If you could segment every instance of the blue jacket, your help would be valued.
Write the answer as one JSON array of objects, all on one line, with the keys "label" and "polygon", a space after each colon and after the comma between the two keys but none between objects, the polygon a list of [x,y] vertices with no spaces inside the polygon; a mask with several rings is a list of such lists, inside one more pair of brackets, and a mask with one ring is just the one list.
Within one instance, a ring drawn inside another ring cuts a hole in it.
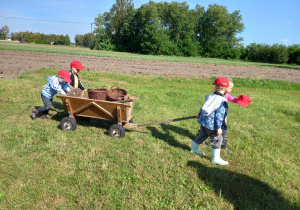
[{"label": "blue jacket", "polygon": [[59,93],[63,95],[65,95],[70,89],[66,83],[59,83],[58,78],[57,76],[50,76],[52,77],[47,77],[47,84],[43,86],[42,94],[46,97],[50,99],[52,99],[55,94]]},{"label": "blue jacket", "polygon": [[226,119],[228,111],[228,105],[227,101],[222,94],[216,92],[209,95],[207,95],[204,103],[199,112],[200,118],[199,116],[198,123],[200,124],[208,129],[213,130],[221,129],[220,128],[227,131]]}]

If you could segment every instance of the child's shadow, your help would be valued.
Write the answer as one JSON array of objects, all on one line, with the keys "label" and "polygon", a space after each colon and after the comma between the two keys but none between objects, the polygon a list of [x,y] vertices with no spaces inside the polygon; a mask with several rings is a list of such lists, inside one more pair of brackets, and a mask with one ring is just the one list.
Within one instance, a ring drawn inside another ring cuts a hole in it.
[{"label": "child's shadow", "polygon": [[205,181],[216,193],[216,194],[220,195],[229,202],[233,204],[235,209],[285,209],[283,210],[292,209],[300,209],[297,207],[292,205],[279,194],[281,193],[267,184],[261,181],[243,174],[235,173],[222,168],[214,167],[210,168],[198,162],[193,161],[189,161],[187,165],[196,169],[198,173],[199,178]]},{"label": "child's shadow", "polygon": [[164,132],[159,131],[156,127],[148,126],[147,129],[151,131],[152,136],[153,136],[156,138],[158,138],[166,142],[170,145],[172,146],[181,148],[185,150],[190,150],[190,147],[185,144],[183,144],[176,140],[174,136],[172,136],[170,130],[179,134],[182,136],[186,136],[193,140],[194,136],[189,130],[183,128],[168,124],[162,124],[160,125]]}]

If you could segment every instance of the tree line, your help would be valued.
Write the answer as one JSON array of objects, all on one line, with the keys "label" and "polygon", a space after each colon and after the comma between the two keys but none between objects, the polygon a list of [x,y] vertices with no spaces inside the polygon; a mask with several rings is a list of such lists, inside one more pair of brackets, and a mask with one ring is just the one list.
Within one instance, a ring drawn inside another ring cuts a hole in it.
[{"label": "tree line", "polygon": [[[11,40],[18,40],[21,42],[33,43],[32,42],[39,44],[45,44],[64,45],[69,45],[71,44],[69,35],[64,35],[48,34],[48,35],[41,33],[37,32],[35,33],[27,31],[23,32],[12,32],[10,35]],[[4,39],[8,37],[9,31],[9,27],[6,25],[0,29],[0,39]]]},{"label": "tree line", "polygon": [[277,63],[293,63],[300,64],[300,45],[295,45],[287,47],[281,44],[276,44],[270,45],[253,43],[245,47],[241,43],[244,39],[238,36],[245,28],[239,10],[229,13],[226,7],[221,5],[215,4],[209,5],[208,10],[198,4],[194,9],[190,9],[186,2],[181,3],[175,2],[164,2],[156,3],[151,1],[147,4],[143,5],[135,10],[132,0],[116,0],[109,12],[105,12],[97,16],[94,22],[95,26],[94,35],[81,36],[86,40],[82,45],[88,46],[92,49],[121,51],[135,53],[156,55],[197,56],[228,59],[239,59],[256,62]]},{"label": "tree line", "polygon": [[18,40],[21,42],[33,42],[37,44],[45,44],[64,45],[69,45],[71,44],[69,35],[62,35],[50,34],[36,33],[25,31],[27,32],[23,32],[11,33],[11,39],[14,40]]},{"label": "tree line", "polygon": [[282,64],[284,63],[295,64],[299,64],[300,66],[300,46],[299,44],[295,44],[287,47],[287,46],[282,45],[278,44],[269,45],[265,44],[261,44],[251,43],[250,45],[241,48],[241,54],[240,59],[247,61],[259,62],[268,63]]},{"label": "tree line", "polygon": [[97,49],[108,50],[113,50],[137,53],[159,55],[192,56],[199,56],[225,58],[235,59],[239,57],[242,38],[236,36],[244,30],[244,25],[239,11],[234,11],[233,13],[229,13],[226,7],[216,4],[210,5],[206,11],[204,7],[197,5],[195,9],[190,9],[186,2],[181,3],[175,2],[164,2],[156,3],[151,1],[135,10],[132,0],[117,0],[109,11],[99,15],[95,19],[95,37],[93,46]]}]

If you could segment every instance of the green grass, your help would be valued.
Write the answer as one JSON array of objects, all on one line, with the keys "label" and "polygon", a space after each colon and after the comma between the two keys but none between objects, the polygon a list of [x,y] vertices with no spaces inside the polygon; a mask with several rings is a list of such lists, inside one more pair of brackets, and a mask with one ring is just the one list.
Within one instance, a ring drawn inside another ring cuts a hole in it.
[{"label": "green grass", "polygon": [[[146,127],[135,130],[127,130],[124,139],[110,138],[107,133],[109,126],[115,122],[92,119],[84,119],[78,122],[76,131],[63,131],[59,129],[60,120],[65,116],[61,100],[55,97],[52,109],[49,114],[50,119],[46,121],[39,119],[31,120],[30,115],[32,109],[43,105],[40,96],[41,89],[46,82],[46,76],[56,75],[57,70],[41,69],[20,75],[17,79],[9,80],[2,79],[0,85],[0,209],[120,209],[277,209],[300,209],[299,156],[300,149],[299,136],[300,127],[299,94],[300,87],[298,83],[264,80],[250,80],[234,78],[235,84],[231,95],[248,94],[254,101],[246,108],[229,103],[228,130],[228,147],[234,152],[230,154],[222,150],[221,155],[223,159],[230,161],[228,166],[220,166],[210,163],[210,148],[201,145],[199,149],[207,154],[202,158],[190,152],[190,145],[200,127],[195,119]],[[87,88],[118,85],[127,89],[129,93],[140,98],[134,103],[134,123],[141,124],[197,114],[205,96],[213,91],[212,79],[147,76],[141,75],[137,76],[99,72],[83,71],[80,78]]]},{"label": "green grass", "polygon": [[189,57],[169,56],[165,56],[147,55],[128,53],[91,50],[88,48],[72,47],[52,45],[31,44],[23,43],[0,42],[0,50],[11,50],[28,51],[32,51],[52,53],[72,54],[79,55],[95,56],[104,57],[111,57],[127,59],[132,59],[155,60],[161,61],[184,62],[193,62],[208,63],[220,65],[229,65],[252,66],[271,67],[286,68],[291,68],[300,69],[300,65],[276,64],[261,63],[251,62],[247,62],[239,60],[230,60],[210,58],[196,57]]}]

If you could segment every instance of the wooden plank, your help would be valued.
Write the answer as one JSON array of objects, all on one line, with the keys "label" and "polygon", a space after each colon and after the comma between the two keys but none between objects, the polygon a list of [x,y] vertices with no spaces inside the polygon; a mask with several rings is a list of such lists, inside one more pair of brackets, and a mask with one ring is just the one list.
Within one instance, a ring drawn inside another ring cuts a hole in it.
[{"label": "wooden plank", "polygon": [[190,117],[185,117],[172,119],[164,121],[153,122],[151,123],[137,125],[137,127],[149,126],[150,125],[162,124],[172,122],[185,120],[192,119],[196,118],[196,116],[188,116]]},{"label": "wooden plank", "polygon": [[69,113],[72,117],[73,118],[76,120],[74,115],[73,112],[73,108],[72,107],[69,99],[64,100],[66,101],[67,108]]},{"label": "wooden plank", "polygon": [[97,103],[98,104],[104,104],[111,105],[115,106],[115,107],[120,105],[125,108],[125,107],[129,107],[131,106],[125,103],[122,103],[122,100],[120,104],[120,101],[108,101],[93,99],[86,98],[74,97],[63,95],[64,96],[57,95],[58,98],[62,98],[62,100],[67,99],[76,99],[78,101],[85,102],[89,102],[93,101]]},{"label": "wooden plank", "polygon": [[[64,95],[65,96],[60,96],[56,96],[61,99],[64,105],[66,105],[65,108],[74,119],[74,116],[80,116],[96,118],[103,119],[111,119],[118,120],[118,124],[122,124],[123,122],[127,122],[131,119],[132,115],[133,101],[139,98],[127,98],[120,103],[119,101],[114,102],[99,100],[84,98],[68,96]],[[119,107],[119,111],[118,108],[116,108]]]},{"label": "wooden plank", "polygon": [[118,124],[122,125],[122,118],[121,113],[122,115],[121,111],[121,107],[119,106],[117,106],[117,112]]},{"label": "wooden plank", "polygon": [[64,108],[65,113],[68,113],[68,107],[66,101],[67,100],[62,100]]},{"label": "wooden plank", "polygon": [[83,96],[82,97],[84,98],[89,99],[88,95],[88,91],[84,90],[83,92]]},{"label": "wooden plank", "polygon": [[133,102],[135,100],[133,99],[125,99],[127,100],[116,101],[114,102],[120,103]]},{"label": "wooden plank", "polygon": [[93,105],[93,102],[90,103],[85,105],[75,110],[73,113],[76,114],[86,109],[92,105]]},{"label": "wooden plank", "polygon": [[92,102],[92,104],[102,111],[109,116],[114,119],[116,119],[116,117],[114,116],[109,112],[99,105],[94,102]]},{"label": "wooden plank", "polygon": [[132,123],[127,123],[123,125],[124,128],[131,129],[136,129],[137,127],[137,125]]}]

